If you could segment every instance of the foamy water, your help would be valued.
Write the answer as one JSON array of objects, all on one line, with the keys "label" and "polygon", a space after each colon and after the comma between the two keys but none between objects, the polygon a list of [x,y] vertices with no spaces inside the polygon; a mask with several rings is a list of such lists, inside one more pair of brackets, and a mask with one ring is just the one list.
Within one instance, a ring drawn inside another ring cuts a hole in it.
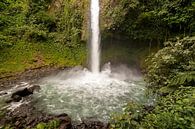
[{"label": "foamy water", "polygon": [[143,98],[145,82],[141,79],[140,75],[124,66],[120,66],[111,70],[111,69],[108,63],[104,68],[101,73],[97,74],[92,73],[87,70],[80,67],[74,68],[70,70],[62,72],[57,75],[45,78],[40,81],[41,88],[41,92],[34,94],[34,99],[37,100],[36,107],[41,110],[43,110],[47,112],[56,114],[65,113],[69,114],[73,120],[81,120],[82,118],[93,117],[98,118],[96,119],[107,121],[112,113],[117,112],[121,112],[124,105],[125,105],[132,100],[135,101],[139,101]]}]

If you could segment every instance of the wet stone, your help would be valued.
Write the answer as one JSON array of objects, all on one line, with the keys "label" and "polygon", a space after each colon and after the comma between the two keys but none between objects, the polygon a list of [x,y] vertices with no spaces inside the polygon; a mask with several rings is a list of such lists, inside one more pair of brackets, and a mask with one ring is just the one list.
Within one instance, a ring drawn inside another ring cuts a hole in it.
[{"label": "wet stone", "polygon": [[23,97],[27,97],[31,95],[36,91],[39,91],[40,90],[40,86],[38,85],[33,85],[33,86],[21,89],[18,90],[13,93],[12,92],[11,99],[10,97],[7,101],[6,99],[6,103],[16,102],[20,102],[18,101],[22,100]]},{"label": "wet stone", "polygon": [[67,114],[63,113],[64,114],[61,114],[55,117],[60,121],[60,129],[71,129],[72,127],[71,119]]},{"label": "wet stone", "polygon": [[0,92],[0,96],[6,95],[8,93],[6,92]]},{"label": "wet stone", "polygon": [[22,97],[18,95],[14,95],[12,98],[12,101],[15,102],[19,102],[22,98]]}]

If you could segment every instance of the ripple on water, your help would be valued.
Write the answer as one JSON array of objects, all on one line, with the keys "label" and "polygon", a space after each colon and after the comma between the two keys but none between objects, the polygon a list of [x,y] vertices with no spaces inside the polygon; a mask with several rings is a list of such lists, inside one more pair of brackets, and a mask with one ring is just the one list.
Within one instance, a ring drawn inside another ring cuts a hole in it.
[{"label": "ripple on water", "polygon": [[93,74],[86,69],[80,68],[82,67],[77,67],[67,71],[64,71],[55,76],[51,76],[40,80],[41,90],[40,92],[35,94],[33,98],[37,101],[35,105],[38,109],[46,111],[50,113],[58,114],[62,113],[66,113],[70,115],[73,120],[79,120],[82,118],[90,117],[94,117],[100,120],[109,120],[109,116],[114,112],[122,112],[122,107],[126,104],[131,100],[140,101],[143,97],[145,87],[145,84],[142,78],[139,74],[123,65],[111,69],[109,64],[106,64],[100,74]]}]

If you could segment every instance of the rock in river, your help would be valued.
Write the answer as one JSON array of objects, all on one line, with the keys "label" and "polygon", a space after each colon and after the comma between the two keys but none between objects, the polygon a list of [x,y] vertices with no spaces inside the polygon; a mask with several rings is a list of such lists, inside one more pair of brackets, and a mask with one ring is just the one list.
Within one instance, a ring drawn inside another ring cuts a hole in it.
[{"label": "rock in river", "polygon": [[34,85],[32,86],[23,88],[23,89],[16,90],[14,93],[12,93],[11,97],[12,98],[6,101],[7,103],[14,102],[18,102],[23,98],[21,97],[26,97],[32,94],[33,94],[34,91],[39,91],[40,90],[40,86],[38,85]]}]

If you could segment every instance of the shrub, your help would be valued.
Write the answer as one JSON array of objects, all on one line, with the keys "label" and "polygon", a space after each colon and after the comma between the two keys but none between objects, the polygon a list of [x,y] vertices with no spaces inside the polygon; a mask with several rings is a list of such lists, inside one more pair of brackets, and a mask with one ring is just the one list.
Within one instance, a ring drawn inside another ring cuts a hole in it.
[{"label": "shrub", "polygon": [[[146,70],[147,72],[146,77],[150,87],[160,87],[168,85],[175,85],[175,82],[181,82],[178,84],[183,85],[187,85],[189,84],[185,80],[192,81],[194,80],[194,74],[191,72],[195,70],[194,64],[195,62],[195,37],[188,37],[181,40],[174,41],[170,41],[165,43],[166,47],[162,49],[157,53],[146,60],[147,67]],[[189,74],[193,76],[187,76],[190,78],[186,78],[185,74],[186,75],[189,75]]]},{"label": "shrub", "polygon": [[37,126],[33,129],[58,129],[59,125],[59,121],[57,120],[51,120],[50,122],[46,123],[41,123],[37,124]]},{"label": "shrub", "polygon": [[146,73],[146,79],[149,83],[148,90],[151,90],[158,95],[155,104],[149,107],[144,105],[137,104],[127,105],[126,109],[122,115],[113,118],[113,122],[112,127],[118,129],[151,129],[195,129],[195,66],[195,37],[188,37],[183,39],[174,41],[174,40],[165,43],[166,46],[160,50],[154,55],[147,59],[146,64],[147,64]]},{"label": "shrub", "polygon": [[150,110],[142,105],[137,104],[129,105],[127,106],[125,111],[124,114],[116,117],[113,117],[112,122],[112,128],[117,129],[194,129],[195,125],[195,87],[181,87],[177,90],[169,93],[166,97],[162,97],[158,100],[154,109]]}]

